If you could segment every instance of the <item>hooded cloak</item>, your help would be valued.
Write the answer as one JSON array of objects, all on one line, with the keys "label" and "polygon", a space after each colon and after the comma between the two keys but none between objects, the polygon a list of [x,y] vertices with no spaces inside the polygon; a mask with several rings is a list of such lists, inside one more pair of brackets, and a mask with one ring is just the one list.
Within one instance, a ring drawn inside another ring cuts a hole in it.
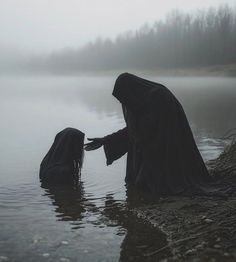
[{"label": "hooded cloak", "polygon": [[57,134],[53,143],[51,147],[46,155],[43,159],[40,166],[40,171],[39,176],[42,183],[47,184],[73,183],[80,172],[82,167],[83,157],[84,133],[76,129],[72,128],[66,128]]},{"label": "hooded cloak", "polygon": [[196,144],[190,127],[184,111],[181,105],[174,95],[164,85],[149,81],[128,73],[124,73],[117,78],[113,92],[113,96],[117,98],[122,105],[125,120],[127,126],[123,129],[104,138],[104,149],[106,156],[108,165],[128,152],[127,158],[126,181],[127,185],[132,185],[147,192],[154,194],[176,194],[197,189],[206,182],[210,181],[210,177]]}]

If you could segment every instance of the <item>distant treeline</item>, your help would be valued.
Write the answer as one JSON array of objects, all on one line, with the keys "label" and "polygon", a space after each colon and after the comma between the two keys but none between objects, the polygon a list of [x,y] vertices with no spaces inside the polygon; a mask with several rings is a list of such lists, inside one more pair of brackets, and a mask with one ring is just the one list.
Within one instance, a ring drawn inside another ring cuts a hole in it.
[{"label": "distant treeline", "polygon": [[31,68],[48,70],[58,72],[73,72],[87,70],[106,70],[129,69],[140,69],[173,68],[189,68],[236,63],[236,10],[226,5],[218,8],[219,9],[212,8],[191,13],[183,13],[177,10],[170,13],[165,20],[158,21],[151,26],[145,25],[135,32],[128,32],[118,37],[113,41],[106,39],[104,40],[100,39],[79,49],[68,49],[53,53],[49,56],[35,60],[30,63]]}]

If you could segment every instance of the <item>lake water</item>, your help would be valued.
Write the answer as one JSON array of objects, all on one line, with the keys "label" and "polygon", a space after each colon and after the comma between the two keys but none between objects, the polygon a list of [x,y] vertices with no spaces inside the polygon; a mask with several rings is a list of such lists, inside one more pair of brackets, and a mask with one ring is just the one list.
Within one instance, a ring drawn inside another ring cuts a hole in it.
[{"label": "lake water", "polygon": [[[115,162],[112,166],[106,167],[103,149],[86,153],[80,186],[76,187],[42,188],[39,182],[38,175],[40,162],[52,144],[55,134],[66,127],[76,127],[85,133],[87,137],[98,137],[106,135],[125,126],[120,105],[111,94],[116,76],[104,77],[100,76],[60,77],[16,77],[18,78],[7,77],[0,77],[0,148],[0,261],[78,261],[149,261],[142,255],[166,245],[167,240],[162,232],[142,223],[128,213],[126,190],[124,183],[125,171],[125,157]],[[227,130],[236,127],[236,78],[204,77],[180,78],[152,77],[150,79],[165,85],[176,95],[183,105],[191,125],[198,146],[205,160],[214,159],[229,141],[221,138]]]}]

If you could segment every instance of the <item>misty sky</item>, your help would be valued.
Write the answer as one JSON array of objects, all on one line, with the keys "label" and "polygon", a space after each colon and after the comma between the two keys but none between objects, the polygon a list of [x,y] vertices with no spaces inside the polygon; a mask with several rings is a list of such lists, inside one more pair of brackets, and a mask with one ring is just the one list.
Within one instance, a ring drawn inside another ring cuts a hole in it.
[{"label": "misty sky", "polygon": [[137,29],[146,22],[152,24],[153,22],[164,18],[167,13],[176,8],[185,11],[192,11],[197,9],[206,8],[210,6],[217,7],[218,5],[227,3],[229,6],[236,7],[236,0],[197,0],[193,1],[187,0],[92,0],[0,0],[0,47],[2,50],[6,48],[20,49],[24,49],[32,51],[50,51],[67,47],[78,47],[96,39],[98,36],[113,38],[119,34],[129,30],[133,30]]}]

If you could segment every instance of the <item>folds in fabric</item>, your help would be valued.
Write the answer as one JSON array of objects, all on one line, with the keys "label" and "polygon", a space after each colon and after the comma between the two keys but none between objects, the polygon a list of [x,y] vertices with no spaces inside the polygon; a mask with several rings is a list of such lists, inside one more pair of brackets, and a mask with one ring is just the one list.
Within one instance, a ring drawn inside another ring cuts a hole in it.
[{"label": "folds in fabric", "polygon": [[125,73],[118,77],[112,94],[121,102],[123,108],[125,120],[127,125],[125,136],[123,135],[124,129],[105,138],[106,143],[104,147],[108,164],[122,156],[124,152],[128,152],[127,161],[126,182],[153,194],[177,194],[189,190],[194,190],[211,180],[196,144],[189,124],[182,106],[174,95],[163,85],[149,81],[127,73]]},{"label": "folds in fabric", "polygon": [[43,159],[40,166],[40,171],[39,176],[42,183],[47,184],[73,183],[76,177],[80,172],[83,162],[83,153],[84,137],[84,133],[74,128],[66,128],[57,134],[51,147],[48,152]]}]

